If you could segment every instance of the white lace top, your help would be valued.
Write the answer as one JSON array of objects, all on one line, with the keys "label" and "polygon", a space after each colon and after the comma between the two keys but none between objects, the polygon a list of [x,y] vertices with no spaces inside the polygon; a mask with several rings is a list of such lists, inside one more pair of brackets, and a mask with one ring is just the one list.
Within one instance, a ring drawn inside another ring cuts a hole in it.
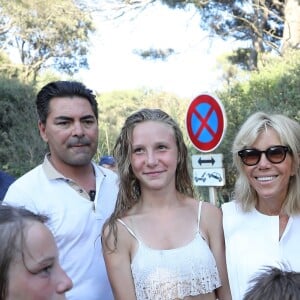
[{"label": "white lace top", "polygon": [[207,243],[202,237],[199,231],[201,208],[202,202],[199,202],[198,223],[198,229],[194,238],[191,242],[184,246],[179,248],[167,250],[158,250],[147,247],[121,219],[117,220],[123,224],[132,235],[137,239],[139,246],[131,264],[131,268],[134,282],[137,300],[161,300],[182,299],[188,296],[197,296],[195,295],[210,293],[221,285],[214,257]]}]

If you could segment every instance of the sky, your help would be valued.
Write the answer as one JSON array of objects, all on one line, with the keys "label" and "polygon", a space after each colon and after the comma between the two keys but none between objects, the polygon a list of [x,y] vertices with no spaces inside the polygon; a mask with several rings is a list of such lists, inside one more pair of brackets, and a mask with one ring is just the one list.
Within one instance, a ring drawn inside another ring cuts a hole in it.
[{"label": "sky", "polygon": [[[211,92],[219,85],[220,72],[217,68],[216,57],[225,51],[229,51],[233,44],[216,39],[212,41],[208,37],[208,33],[201,30],[199,25],[200,17],[192,8],[186,11],[177,9],[173,10],[164,5],[154,4],[131,19],[128,14],[115,20],[108,20],[100,15],[94,15],[97,31],[91,39],[92,43],[88,58],[90,69],[82,71],[76,76],[88,86],[99,93],[120,90],[147,88],[173,93],[181,97],[195,97],[203,92]],[[173,48],[176,52],[165,61],[144,60],[133,51],[137,49],[147,49],[149,48]]]}]

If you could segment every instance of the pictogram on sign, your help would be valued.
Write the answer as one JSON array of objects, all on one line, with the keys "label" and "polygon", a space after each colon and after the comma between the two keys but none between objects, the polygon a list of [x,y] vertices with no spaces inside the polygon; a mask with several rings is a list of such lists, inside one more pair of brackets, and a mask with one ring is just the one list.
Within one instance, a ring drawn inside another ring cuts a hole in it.
[{"label": "pictogram on sign", "polygon": [[209,152],[214,150],[221,142],[225,132],[226,124],[226,117],[224,109],[221,103],[217,98],[212,96],[208,94],[201,94],[194,99],[190,104],[187,111],[186,124],[188,135],[195,148],[203,152]]}]

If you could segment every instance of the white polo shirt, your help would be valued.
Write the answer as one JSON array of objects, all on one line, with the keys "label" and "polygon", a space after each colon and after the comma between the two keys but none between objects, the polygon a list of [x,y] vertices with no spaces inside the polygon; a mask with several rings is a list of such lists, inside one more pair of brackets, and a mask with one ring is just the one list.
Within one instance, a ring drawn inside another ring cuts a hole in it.
[{"label": "white polo shirt", "polygon": [[68,300],[109,300],[113,298],[109,282],[107,276],[104,262],[102,254],[100,235],[104,221],[110,216],[114,209],[118,189],[117,174],[107,169],[101,167],[93,163],[96,179],[96,194],[94,202],[90,201],[89,195],[70,179],[66,178],[57,172],[45,157],[44,163],[38,166],[15,181],[10,187],[5,197],[3,202],[12,205],[22,206],[36,213],[41,213],[47,215],[50,219],[47,224],[54,236],[59,250],[59,256],[61,265],[73,282],[73,289],[66,294]]}]

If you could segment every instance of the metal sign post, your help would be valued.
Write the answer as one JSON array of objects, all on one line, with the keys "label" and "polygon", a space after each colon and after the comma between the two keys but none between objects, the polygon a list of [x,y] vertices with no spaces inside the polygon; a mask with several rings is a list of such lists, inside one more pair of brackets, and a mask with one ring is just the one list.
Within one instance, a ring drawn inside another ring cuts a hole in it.
[{"label": "metal sign post", "polygon": [[209,195],[210,203],[215,204],[213,205],[217,205],[217,201],[216,188],[214,187],[209,187]]},{"label": "metal sign post", "polygon": [[[214,150],[219,145],[223,138],[226,126],[226,117],[224,109],[221,103],[217,98],[207,94],[201,94],[192,101],[187,110],[186,124],[188,135],[195,148],[201,152],[209,152]],[[215,186],[225,186],[225,172],[223,166],[223,154],[201,154],[192,156],[193,176],[194,185],[201,186],[208,186],[210,202],[216,205],[217,203],[216,191]]]}]

